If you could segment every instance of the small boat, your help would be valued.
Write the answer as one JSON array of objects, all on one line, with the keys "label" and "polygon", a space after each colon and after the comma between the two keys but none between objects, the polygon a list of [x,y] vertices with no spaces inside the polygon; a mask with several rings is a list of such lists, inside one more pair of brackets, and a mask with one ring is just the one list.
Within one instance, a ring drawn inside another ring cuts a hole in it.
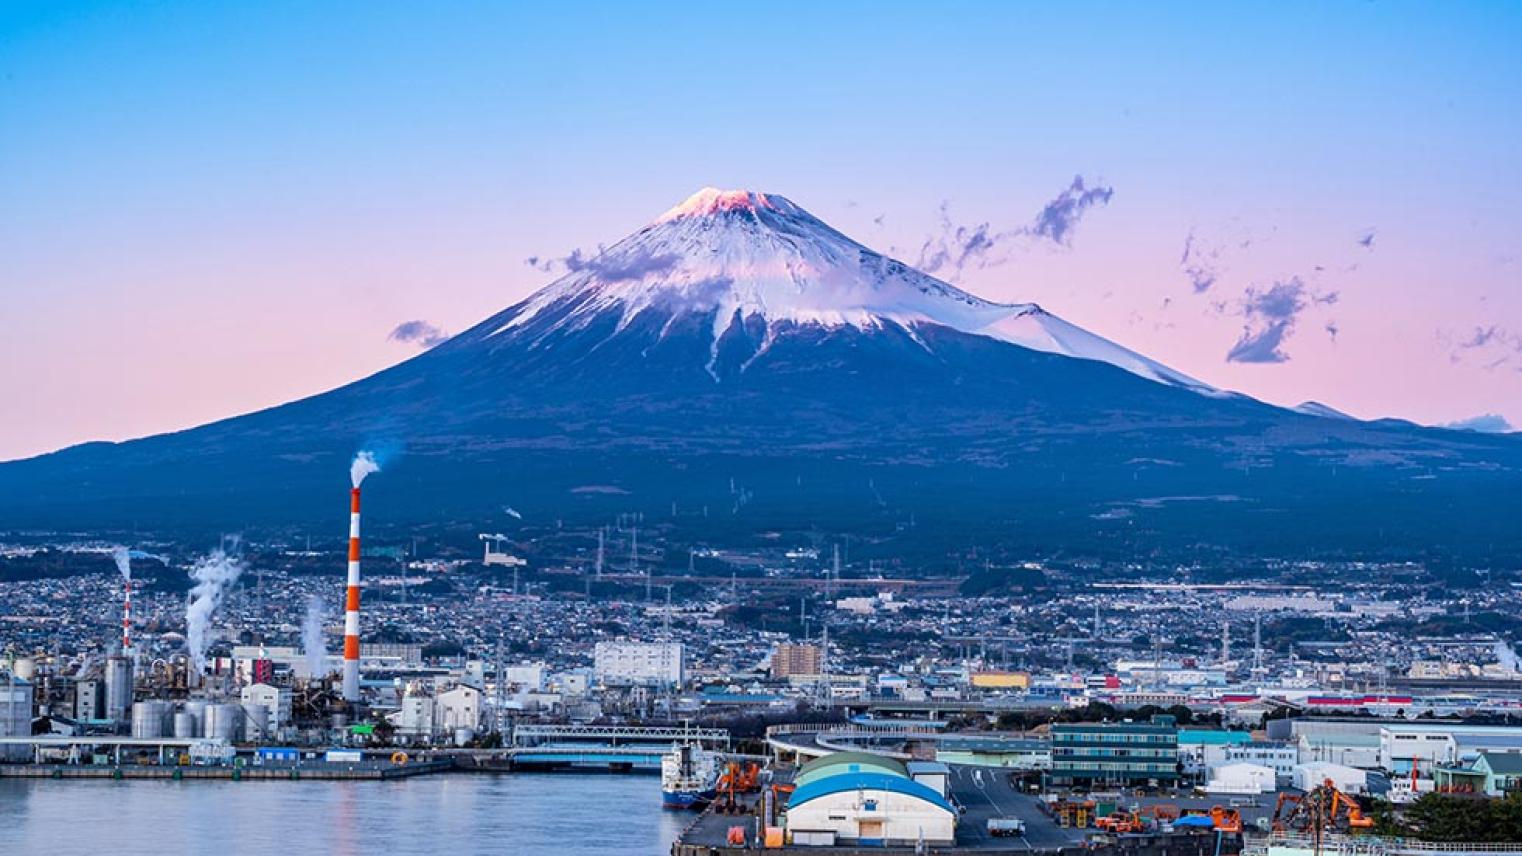
[{"label": "small boat", "polygon": [[664,808],[679,809],[702,808],[714,798],[714,784],[717,768],[717,757],[692,740],[674,744],[671,751],[662,757],[662,800]]}]

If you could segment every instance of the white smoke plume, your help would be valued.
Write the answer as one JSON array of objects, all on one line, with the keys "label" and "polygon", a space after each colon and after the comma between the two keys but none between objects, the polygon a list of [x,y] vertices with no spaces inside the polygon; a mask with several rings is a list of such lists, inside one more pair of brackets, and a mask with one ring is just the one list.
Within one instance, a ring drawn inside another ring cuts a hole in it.
[{"label": "white smoke plume", "polygon": [[380,471],[381,467],[376,460],[374,453],[370,451],[360,451],[352,461],[350,472],[352,486],[357,489],[368,475]]},{"label": "white smoke plume", "polygon": [[1519,659],[1514,649],[1504,641],[1499,640],[1495,643],[1493,651],[1498,663],[1508,671],[1516,673],[1519,669]]},{"label": "white smoke plume", "polygon": [[323,677],[327,670],[326,658],[327,654],[324,632],[326,613],[323,599],[315,594],[308,597],[305,619],[303,623],[302,634],[303,651],[309,676],[313,680]]},{"label": "white smoke plume", "polygon": [[238,579],[245,568],[242,560],[229,554],[222,549],[218,549],[199,560],[190,568],[189,575],[196,584],[192,589],[186,611],[187,643],[195,670],[199,673],[204,669],[210,622],[231,587]]},{"label": "white smoke plume", "polygon": [[118,547],[113,549],[112,556],[118,570],[124,581],[130,582],[132,578],[130,551],[124,547]]}]

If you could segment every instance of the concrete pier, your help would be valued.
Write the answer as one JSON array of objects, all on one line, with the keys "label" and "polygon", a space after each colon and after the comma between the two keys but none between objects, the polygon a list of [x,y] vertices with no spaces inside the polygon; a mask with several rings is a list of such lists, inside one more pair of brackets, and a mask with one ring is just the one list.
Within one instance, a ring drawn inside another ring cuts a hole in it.
[{"label": "concrete pier", "polygon": [[87,765],[56,765],[50,764],[0,765],[0,778],[143,780],[298,780],[321,781],[344,780],[390,780],[440,773],[456,769],[451,761],[413,762],[405,765],[375,764],[344,766],[320,764],[300,765],[225,766]]}]

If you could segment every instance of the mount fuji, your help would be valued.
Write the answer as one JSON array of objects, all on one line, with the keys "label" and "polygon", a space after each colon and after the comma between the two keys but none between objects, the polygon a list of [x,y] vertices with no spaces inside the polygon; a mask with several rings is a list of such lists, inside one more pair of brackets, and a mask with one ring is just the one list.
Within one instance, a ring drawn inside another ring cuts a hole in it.
[{"label": "mount fuji", "polygon": [[[655,222],[592,259],[572,261],[573,272],[461,338],[463,342],[500,341],[544,347],[598,326],[602,319],[617,317],[612,335],[623,333],[648,313],[664,321],[656,340],[693,322],[710,330],[710,358],[704,369],[718,382],[722,372],[741,371],[766,354],[779,338],[805,331],[897,332],[930,349],[914,331],[931,325],[985,336],[1039,351],[1110,363],[1145,378],[1202,392],[1212,391],[1203,384],[1045,312],[1036,304],[999,304],[983,300],[856,243],[781,196],[705,188],[659,217]],[[760,342],[739,351],[740,363],[720,365],[729,336],[760,335]]]},{"label": "mount fuji", "polygon": [[589,525],[632,510],[688,542],[784,533],[854,532],[931,565],[972,545],[1012,554],[1122,557],[1308,554],[1522,556],[1522,536],[1506,511],[1522,488],[1522,439],[1330,417],[1335,411],[1279,409],[1208,385],[1029,304],[991,303],[860,245],[777,194],[706,189],[595,256],[571,255],[561,279],[411,360],[327,393],[193,429],[121,443],[92,443],[0,466],[0,527],[289,528],[330,517],[350,458],[361,447],[390,453],[383,476],[368,483],[372,529],[485,525],[510,504],[530,520]]}]

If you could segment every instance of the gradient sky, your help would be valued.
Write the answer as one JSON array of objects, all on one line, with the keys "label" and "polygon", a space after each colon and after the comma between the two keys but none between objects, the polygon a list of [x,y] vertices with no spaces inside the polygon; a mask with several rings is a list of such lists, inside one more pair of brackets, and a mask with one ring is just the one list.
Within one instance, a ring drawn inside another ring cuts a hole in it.
[{"label": "gradient sky", "polygon": [[[1001,263],[961,270],[958,284],[990,299],[1039,302],[1055,313],[1211,383],[1286,405],[1315,399],[1363,417],[1398,415],[1433,424],[1495,413],[1522,427],[1522,10],[1522,3],[1099,4],[936,3],[597,4],[0,2],[0,460],[94,439],[120,439],[181,428],[322,391],[418,353],[387,333],[412,319],[457,332],[551,279],[523,261],[616,241],[703,185],[781,193],[860,241],[914,263],[926,238],[940,233],[942,203],[952,223],[1018,231],[1077,176],[1114,191],[1109,203],[1088,208],[1066,243],[1012,238],[996,250]],[[1273,362],[1228,362],[1246,326],[1256,333],[1292,317]],[[1216,277],[1197,295],[1189,267]],[[1297,280],[1299,301],[1272,300]]]}]

